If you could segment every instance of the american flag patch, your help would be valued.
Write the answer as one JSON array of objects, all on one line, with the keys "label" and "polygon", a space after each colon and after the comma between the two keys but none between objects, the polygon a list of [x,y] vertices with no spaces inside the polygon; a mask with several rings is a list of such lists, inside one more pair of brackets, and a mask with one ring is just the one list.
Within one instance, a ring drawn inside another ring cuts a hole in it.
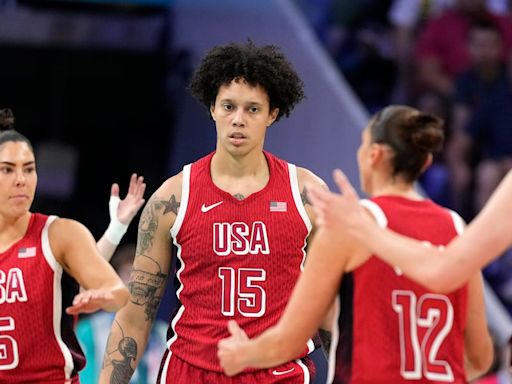
[{"label": "american flag patch", "polygon": [[26,258],[35,257],[36,253],[36,247],[29,247],[25,248],[20,248],[18,251],[18,258]]},{"label": "american flag patch", "polygon": [[287,203],[285,202],[270,201],[270,212],[287,212]]}]

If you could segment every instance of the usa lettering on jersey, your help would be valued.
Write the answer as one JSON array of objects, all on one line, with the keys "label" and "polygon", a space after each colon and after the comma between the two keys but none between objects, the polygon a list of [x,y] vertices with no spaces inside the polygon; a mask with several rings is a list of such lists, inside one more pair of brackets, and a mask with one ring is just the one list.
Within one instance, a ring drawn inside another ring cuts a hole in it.
[{"label": "usa lettering on jersey", "polygon": [[250,225],[244,222],[225,223],[213,223],[213,249],[216,254],[220,256],[225,256],[232,253],[237,255],[260,254],[270,254],[270,249],[266,225],[261,221],[255,221]]},{"label": "usa lettering on jersey", "polygon": [[21,269],[17,268],[11,268],[6,272],[0,269],[0,304],[8,303],[21,302],[26,302],[28,298],[25,287],[23,275]]}]

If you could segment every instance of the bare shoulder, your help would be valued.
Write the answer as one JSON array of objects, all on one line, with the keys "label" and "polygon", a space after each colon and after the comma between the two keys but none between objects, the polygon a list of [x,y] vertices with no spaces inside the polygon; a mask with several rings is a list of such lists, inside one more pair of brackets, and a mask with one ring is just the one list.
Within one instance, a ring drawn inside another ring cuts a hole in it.
[{"label": "bare shoulder", "polygon": [[66,264],[64,261],[68,252],[76,247],[87,247],[95,243],[94,237],[86,226],[76,220],[65,218],[56,218],[51,224],[48,229],[48,234],[50,246],[55,257],[60,264]]},{"label": "bare shoulder", "polygon": [[180,173],[167,179],[152,195],[143,209],[139,226],[139,231],[146,226],[152,226],[157,224],[158,222],[168,229],[173,225],[179,210],[181,203],[181,199],[183,176],[181,172]]},{"label": "bare shoulder", "polygon": [[48,229],[49,233],[50,241],[54,242],[57,241],[73,241],[76,237],[85,236],[92,236],[89,230],[81,223],[75,220],[66,218],[62,218],[58,217],[51,224]]},{"label": "bare shoulder", "polygon": [[307,185],[315,184],[320,186],[326,189],[328,189],[327,185],[321,178],[311,171],[305,168],[301,167],[297,167],[297,175],[299,190],[301,195],[302,201],[304,205],[308,204],[311,205],[307,195]]},{"label": "bare shoulder", "polygon": [[297,174],[299,185],[299,186],[303,186],[306,184],[316,184],[324,187],[327,188],[327,186],[325,182],[321,178],[311,171],[309,169],[301,167],[297,167]]},{"label": "bare shoulder", "polygon": [[181,199],[183,179],[183,171],[165,180],[160,187],[156,190],[152,197],[156,197],[160,201],[166,201],[169,203],[169,207],[176,215]]}]

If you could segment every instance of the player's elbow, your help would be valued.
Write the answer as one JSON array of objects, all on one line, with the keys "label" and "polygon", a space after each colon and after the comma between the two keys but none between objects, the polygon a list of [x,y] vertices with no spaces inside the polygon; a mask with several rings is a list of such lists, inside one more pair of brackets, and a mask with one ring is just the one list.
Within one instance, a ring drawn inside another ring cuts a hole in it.
[{"label": "player's elbow", "polygon": [[489,336],[484,344],[480,345],[472,351],[467,351],[467,359],[473,371],[478,373],[478,377],[488,372],[492,365],[494,361],[494,347],[492,341]]},{"label": "player's elbow", "polygon": [[418,279],[421,284],[430,291],[436,293],[443,294],[447,294],[452,292],[459,287],[454,280],[450,279],[448,275],[440,270],[436,268],[427,268],[427,267],[418,272],[420,273],[421,279]]}]

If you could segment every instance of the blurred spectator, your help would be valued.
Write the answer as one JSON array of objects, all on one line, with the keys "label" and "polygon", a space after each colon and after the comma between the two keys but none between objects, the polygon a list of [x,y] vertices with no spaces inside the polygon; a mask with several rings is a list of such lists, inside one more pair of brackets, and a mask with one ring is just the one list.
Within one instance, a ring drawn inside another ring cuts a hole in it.
[{"label": "blurred spectator", "polygon": [[389,103],[390,91],[394,83],[395,71],[389,24],[386,16],[392,0],[333,0],[328,10],[328,14],[326,33],[324,38],[328,51],[355,92],[370,112],[380,109]]},{"label": "blurred spectator", "polygon": [[[78,339],[85,354],[87,361],[85,368],[80,373],[80,382],[83,384],[98,384],[99,374],[102,366],[105,347],[111,326],[116,313],[105,312],[101,311],[94,314],[79,318],[76,331]],[[156,319],[150,335],[149,341],[143,357],[131,379],[130,384],[141,384],[156,383],[158,373],[160,366],[160,359],[166,347],[165,343],[167,327],[167,323],[162,320]],[[128,282],[135,254],[135,244],[130,244],[118,249],[111,260],[111,264],[124,282]]]},{"label": "blurred spectator", "polygon": [[[434,156],[433,163],[420,177],[419,181],[427,195],[435,202],[444,206],[452,206],[450,174],[446,161],[444,152],[441,151]],[[439,93],[431,91],[421,95],[415,100],[414,105],[422,111],[436,115],[444,120],[445,138],[446,143],[450,138],[450,133],[452,106],[451,99],[450,99]]]},{"label": "blurred spectator", "polygon": [[412,96],[413,62],[411,59],[413,53],[417,32],[428,19],[439,16],[446,9],[453,6],[454,0],[394,0],[391,5],[388,15],[388,19],[392,27],[392,33],[395,59],[398,71],[392,97],[393,103],[405,103],[409,102]]},{"label": "blurred spectator", "polygon": [[[512,84],[503,59],[503,36],[500,30],[491,20],[477,22],[471,27],[469,35],[470,69],[457,77],[456,85],[453,130],[447,153],[452,175],[453,190],[455,202],[467,207],[468,218],[481,209],[491,193],[504,175],[512,166]],[[472,170],[475,166],[475,197],[466,196],[472,181]]]},{"label": "blurred spectator", "polygon": [[512,43],[512,24],[510,16],[498,15],[487,11],[485,0],[456,0],[454,6],[445,10],[439,16],[429,20],[419,32],[416,55],[417,74],[419,81],[419,86],[424,89],[434,90],[449,96],[453,94],[455,77],[469,68],[471,59],[466,42],[471,25],[476,21],[482,19],[490,19],[494,21],[501,31],[504,45],[503,57],[508,56]]}]

